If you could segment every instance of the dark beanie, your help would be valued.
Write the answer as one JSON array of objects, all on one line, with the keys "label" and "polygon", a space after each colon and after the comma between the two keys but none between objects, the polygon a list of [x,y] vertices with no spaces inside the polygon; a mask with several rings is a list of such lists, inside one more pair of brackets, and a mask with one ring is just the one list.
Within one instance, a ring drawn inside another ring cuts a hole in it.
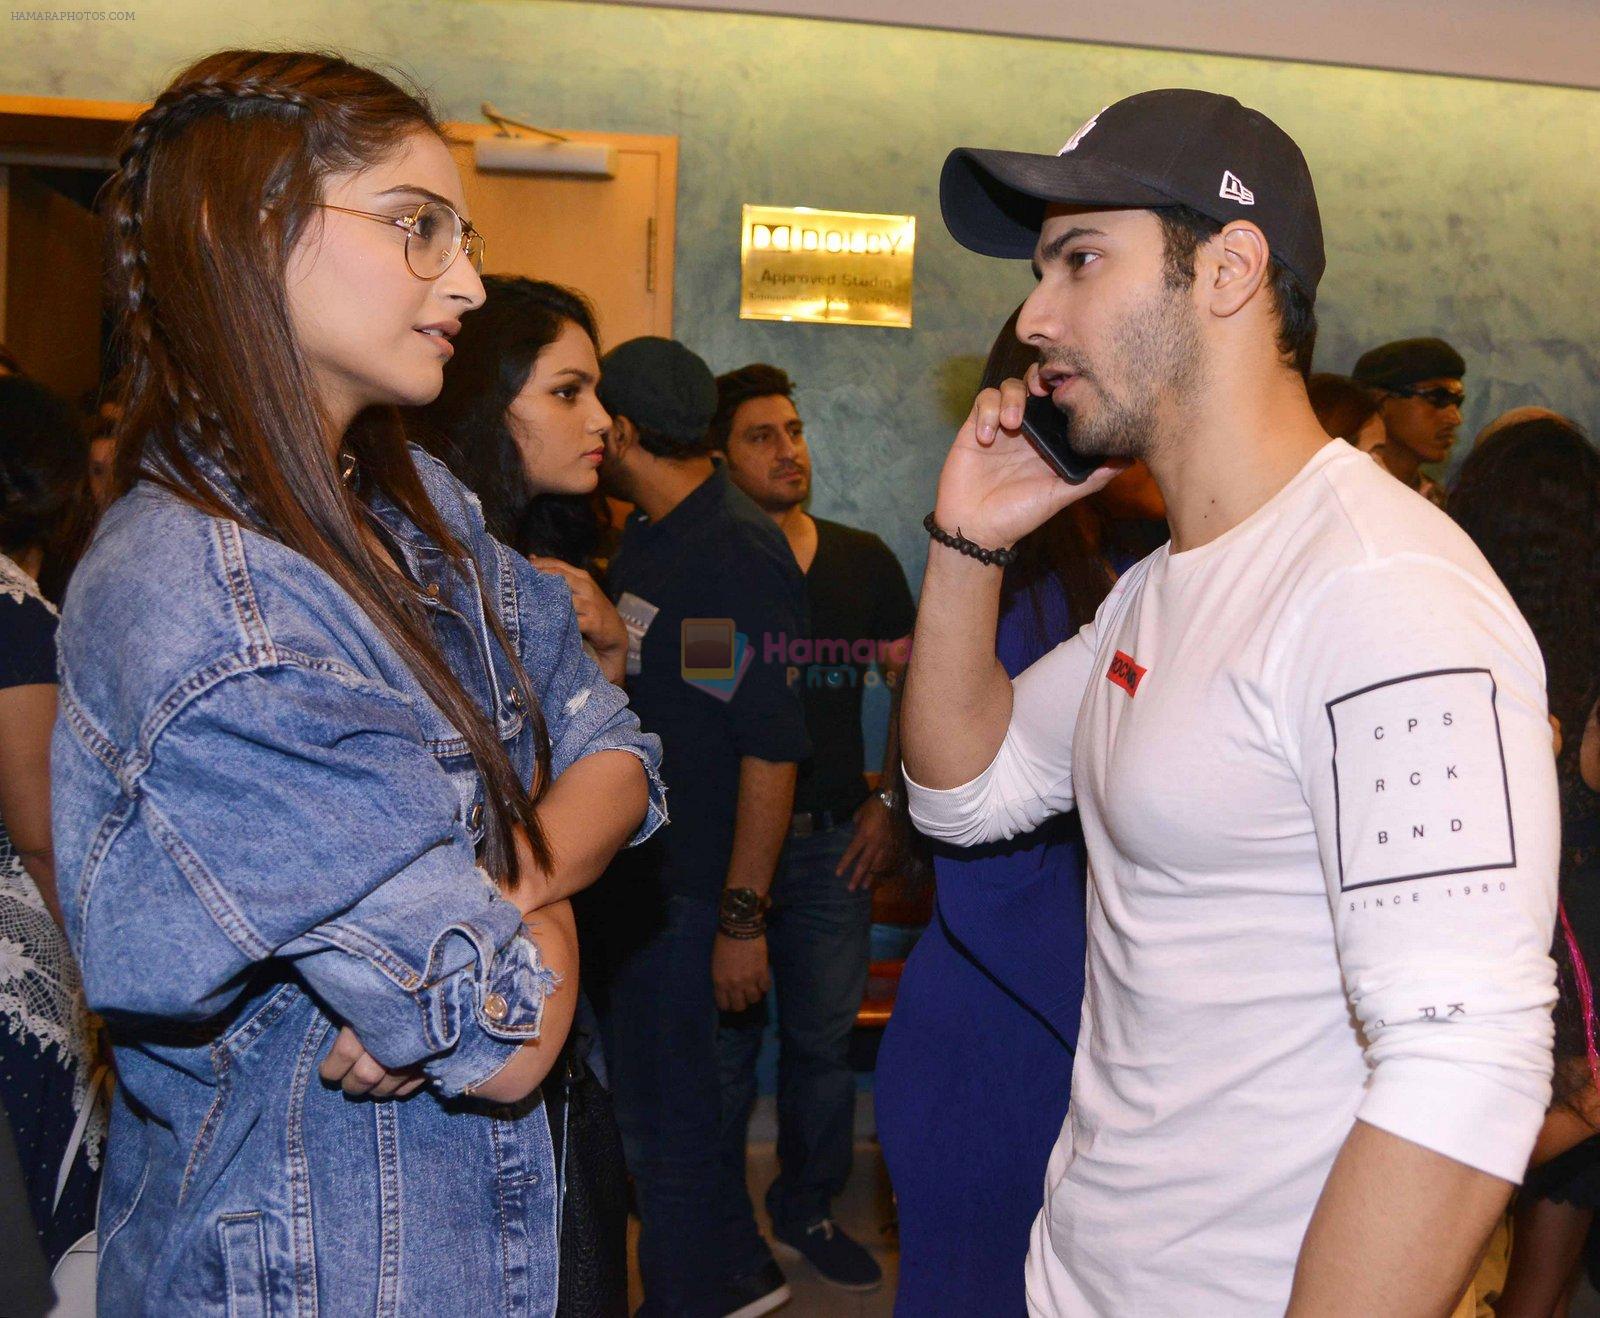
[{"label": "dark beanie", "polygon": [[1362,385],[1380,389],[1404,388],[1428,379],[1461,379],[1466,374],[1466,365],[1459,352],[1439,338],[1415,338],[1388,343],[1368,351],[1359,358],[1352,372],[1352,378]]},{"label": "dark beanie", "polygon": [[631,339],[608,352],[601,361],[600,402],[612,416],[621,416],[691,453],[706,446],[708,427],[717,406],[718,393],[714,376],[704,360],[677,341],[652,336]]}]

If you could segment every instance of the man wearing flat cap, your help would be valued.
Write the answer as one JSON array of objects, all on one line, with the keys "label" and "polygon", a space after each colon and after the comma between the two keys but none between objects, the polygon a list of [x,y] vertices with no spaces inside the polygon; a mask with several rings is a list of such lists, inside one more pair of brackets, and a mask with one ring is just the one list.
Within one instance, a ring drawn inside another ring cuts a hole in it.
[{"label": "man wearing flat cap", "polygon": [[1391,342],[1366,352],[1357,362],[1351,376],[1358,383],[1379,393],[1387,440],[1374,452],[1383,466],[1404,483],[1443,508],[1446,490],[1421,470],[1423,465],[1444,462],[1451,452],[1460,425],[1465,362],[1458,352],[1442,339],[1424,337]]},{"label": "man wearing flat cap", "polygon": [[647,336],[623,343],[603,357],[599,397],[613,419],[600,472],[604,490],[635,505],[607,581],[629,633],[626,685],[634,712],[661,739],[671,823],[608,875],[598,898],[604,904],[610,1068],[641,1220],[639,1259],[647,1316],[669,1318],[765,1313],[789,1298],[787,1283],[750,1214],[742,1158],[735,1169],[721,1155],[721,1092],[716,1049],[718,1009],[737,1011],[762,1001],[770,984],[765,924],[769,890],[790,823],[798,765],[810,752],[800,694],[765,650],[769,638],[808,634],[803,580],[784,535],[711,459],[708,428],[719,398],[706,362],[677,341]]},{"label": "man wearing flat cap", "polygon": [[[1055,156],[961,148],[945,162],[940,203],[953,236],[976,252],[1032,262],[1038,282],[1017,317],[1017,335],[1040,355],[1026,378],[980,394],[941,472],[901,722],[908,806],[921,831],[964,846],[1007,840],[1075,807],[1089,852],[1087,965],[1068,1116],[1050,1160],[1025,1268],[1028,1311],[1040,1315],[1357,1316],[1450,1313],[1524,1170],[1550,1098],[1558,817],[1540,649],[1503,587],[1461,529],[1318,424],[1305,389],[1324,248],[1310,171],[1297,145],[1268,117],[1225,96],[1177,88],[1134,95],[1095,114]],[[993,657],[1003,569],[1019,540],[1135,458],[1146,461],[1165,500],[1173,539],[1122,575],[1090,624],[1011,681]],[[1035,453],[1021,425],[1030,396],[1066,414],[1068,445],[1104,465],[1074,486]]]}]

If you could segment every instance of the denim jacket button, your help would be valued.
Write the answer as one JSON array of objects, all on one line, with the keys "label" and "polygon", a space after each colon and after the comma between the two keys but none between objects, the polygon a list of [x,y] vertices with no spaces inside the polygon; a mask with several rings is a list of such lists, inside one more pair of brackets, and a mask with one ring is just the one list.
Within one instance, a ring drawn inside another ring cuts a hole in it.
[{"label": "denim jacket button", "polygon": [[429,583],[425,589],[425,594],[431,599],[437,600],[440,597],[441,589],[438,583]]},{"label": "denim jacket button", "polygon": [[509,703],[513,709],[520,711],[524,709],[524,698],[520,687],[513,686],[510,691],[508,698]]},{"label": "denim jacket button", "polygon": [[509,1007],[505,998],[497,993],[490,993],[484,1000],[483,1008],[486,1016],[492,1021],[499,1022],[505,1019],[509,1011]]},{"label": "denim jacket button", "polygon": [[469,829],[476,830],[481,826],[483,817],[483,803],[475,802],[470,808],[467,818]]}]

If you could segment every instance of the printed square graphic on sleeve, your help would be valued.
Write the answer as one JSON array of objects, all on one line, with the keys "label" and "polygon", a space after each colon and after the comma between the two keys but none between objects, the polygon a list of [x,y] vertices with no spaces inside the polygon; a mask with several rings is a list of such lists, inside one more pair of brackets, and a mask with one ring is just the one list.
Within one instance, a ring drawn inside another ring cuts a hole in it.
[{"label": "printed square graphic on sleeve", "polygon": [[1372,685],[1327,702],[1332,735],[1337,841],[1341,890],[1515,866],[1515,842],[1494,677],[1488,669],[1456,669],[1414,674]]}]

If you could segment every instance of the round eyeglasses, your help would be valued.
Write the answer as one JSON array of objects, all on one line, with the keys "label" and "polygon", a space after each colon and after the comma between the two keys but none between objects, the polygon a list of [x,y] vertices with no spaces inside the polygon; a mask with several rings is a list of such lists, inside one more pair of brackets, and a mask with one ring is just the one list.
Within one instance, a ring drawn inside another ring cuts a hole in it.
[{"label": "round eyeglasses", "polygon": [[404,252],[406,263],[416,277],[428,281],[442,277],[463,249],[476,272],[482,272],[485,244],[483,236],[451,206],[442,202],[428,200],[405,215],[396,216],[370,212],[324,203],[313,203],[323,208],[400,227],[406,234]]}]

